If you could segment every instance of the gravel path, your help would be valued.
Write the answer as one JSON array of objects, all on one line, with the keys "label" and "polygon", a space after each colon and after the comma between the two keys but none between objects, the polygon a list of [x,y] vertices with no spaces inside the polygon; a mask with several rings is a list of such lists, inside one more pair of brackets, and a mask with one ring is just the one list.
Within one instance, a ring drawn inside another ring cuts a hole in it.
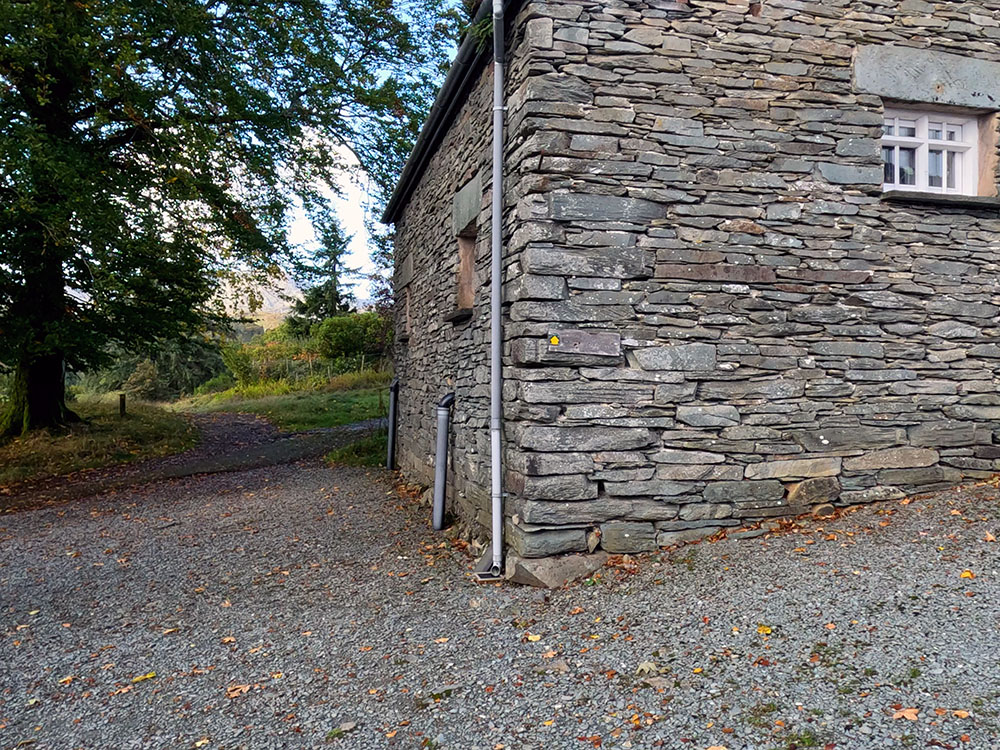
[{"label": "gravel path", "polygon": [[0,487],[0,510],[9,511],[54,504],[154,481],[211,473],[249,470],[321,456],[356,439],[358,434],[384,427],[385,420],[378,418],[342,426],[297,432],[283,432],[263,418],[249,414],[220,412],[185,415],[200,432],[199,444],[190,450],[161,457],[78,472],[68,476],[57,476]]},{"label": "gravel path", "polygon": [[1000,548],[998,491],[983,488],[872,508],[753,540],[707,542],[610,566],[593,583],[555,592],[471,582],[467,556],[428,529],[429,510],[393,493],[388,475],[307,463],[167,481],[0,519],[0,747],[46,748],[506,748],[781,748],[995,748],[1000,746]]}]

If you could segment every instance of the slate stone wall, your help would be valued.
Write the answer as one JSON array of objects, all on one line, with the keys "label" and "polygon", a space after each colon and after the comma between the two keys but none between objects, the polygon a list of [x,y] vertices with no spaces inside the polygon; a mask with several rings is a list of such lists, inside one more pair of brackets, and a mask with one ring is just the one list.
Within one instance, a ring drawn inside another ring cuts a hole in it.
[{"label": "slate stone wall", "polygon": [[[888,201],[881,196],[880,131],[884,101],[854,88],[851,61],[858,46],[894,44],[1000,63],[1000,2],[926,2],[922,0],[765,0],[757,2],[695,0],[692,14],[679,16],[675,2],[561,0],[530,4],[521,12],[533,29],[525,78],[512,93],[514,231],[508,246],[517,268],[508,284],[510,365],[507,386],[509,543],[525,557],[595,548],[632,553],[752,520],[806,511],[820,503],[850,504],[894,498],[987,477],[999,469],[997,390],[1000,212],[994,203],[966,206]],[[486,343],[476,340],[467,355],[481,364]]]},{"label": "slate stone wall", "polygon": [[[407,479],[427,485],[433,484],[436,431],[435,406],[444,394],[454,392],[448,478],[448,510],[452,513],[483,528],[490,527],[489,336],[492,104],[492,67],[487,64],[405,205],[395,227],[395,369],[400,380],[397,462]],[[515,19],[508,55],[507,88],[510,97],[524,81],[530,57],[525,51],[530,45],[524,17]],[[460,248],[459,235],[475,237],[472,309],[458,309]],[[512,233],[519,188],[514,178],[505,193],[508,239]],[[506,138],[508,154],[516,153],[521,135],[510,127]],[[506,263],[508,278],[516,271],[517,254],[511,249]],[[510,110],[516,117],[518,108],[512,102]]]}]

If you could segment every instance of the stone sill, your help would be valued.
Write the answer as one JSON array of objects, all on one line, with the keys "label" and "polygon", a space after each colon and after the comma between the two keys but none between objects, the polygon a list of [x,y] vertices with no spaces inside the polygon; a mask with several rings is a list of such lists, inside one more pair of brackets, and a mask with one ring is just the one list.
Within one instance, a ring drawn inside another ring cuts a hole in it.
[{"label": "stone sill", "polygon": [[472,318],[473,314],[473,308],[457,308],[443,317],[444,321],[452,323],[454,325],[458,325]]},{"label": "stone sill", "polygon": [[882,199],[891,202],[926,204],[942,206],[978,208],[1000,208],[1000,197],[988,196],[973,196],[933,193],[914,191],[895,190],[882,192]]}]

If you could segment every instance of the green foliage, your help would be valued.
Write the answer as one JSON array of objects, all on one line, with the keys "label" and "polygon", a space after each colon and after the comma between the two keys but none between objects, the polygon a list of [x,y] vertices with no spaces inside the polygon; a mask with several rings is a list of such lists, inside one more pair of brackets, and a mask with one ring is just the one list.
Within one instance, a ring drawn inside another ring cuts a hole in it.
[{"label": "green foliage", "polygon": [[[305,430],[343,425],[384,416],[387,409],[387,390],[383,388],[329,392],[312,390],[304,391],[291,391],[274,395],[261,393],[254,387],[249,392],[255,395],[249,396],[227,392],[210,396],[196,397],[177,403],[175,409],[198,412],[214,412],[218,411],[251,413],[261,415],[285,430]],[[268,388],[277,388],[279,384],[271,383]],[[285,382],[283,387],[290,388]]]},{"label": "green foliage", "polygon": [[225,371],[218,340],[214,338],[193,337],[162,342],[148,352],[148,356],[133,354],[117,349],[113,350],[111,360],[106,366],[93,369],[73,377],[74,391],[98,395],[125,390],[144,398],[154,400],[175,398],[180,395],[193,393],[202,383]]},{"label": "green foliage", "polygon": [[155,364],[151,360],[147,359],[139,362],[135,369],[123,386],[125,391],[143,400],[155,400],[163,397],[163,393],[160,388],[159,372]]},{"label": "green foliage", "polygon": [[221,354],[224,363],[239,386],[246,386],[256,381],[257,375],[247,346],[232,342],[228,342],[222,347]]},{"label": "green foliage", "polygon": [[477,50],[481,52],[489,47],[492,41],[493,33],[493,20],[492,16],[487,16],[477,23],[469,24],[468,33],[475,41],[477,46]]},{"label": "green foliage", "polygon": [[388,319],[375,312],[364,312],[330,318],[322,322],[315,330],[316,349],[321,356],[331,359],[346,357],[358,357],[362,355],[380,357],[387,351],[390,336]]},{"label": "green foliage", "polygon": [[293,313],[284,325],[301,338],[308,336],[313,325],[327,318],[350,312],[353,297],[344,281],[346,273],[342,260],[347,251],[350,238],[343,235],[339,223],[333,218],[319,218],[316,223],[320,245],[306,258],[299,258],[295,264],[296,277],[305,290],[301,300],[297,300],[293,306]]},{"label": "green foliage", "polygon": [[235,383],[230,373],[226,372],[215,376],[196,388],[194,392],[195,395],[202,395],[215,393],[223,391],[233,387]]},{"label": "green foliage", "polygon": [[387,431],[380,430],[333,452],[327,455],[327,460],[335,464],[354,466],[366,466],[373,467],[385,465],[387,456],[388,436]]},{"label": "green foliage", "polygon": [[222,312],[216,294],[222,280],[234,274],[269,275],[291,251],[287,237],[290,205],[302,205],[322,234],[333,222],[329,196],[353,161],[342,156],[349,151],[373,181],[377,199],[391,187],[430,103],[454,37],[456,19],[441,14],[449,0],[272,0],[264,4],[203,0],[94,0],[87,2],[0,0],[0,361],[18,369],[18,391],[0,422],[0,433],[65,421],[63,367],[79,372],[107,362],[111,343],[127,351],[144,351],[166,338],[194,333]]}]

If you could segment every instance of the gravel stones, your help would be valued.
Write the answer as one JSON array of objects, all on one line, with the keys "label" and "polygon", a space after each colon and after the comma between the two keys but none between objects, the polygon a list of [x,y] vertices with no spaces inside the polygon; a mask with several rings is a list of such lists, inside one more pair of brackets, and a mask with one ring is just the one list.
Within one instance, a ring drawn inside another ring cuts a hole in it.
[{"label": "gravel stones", "polygon": [[[470,579],[473,562],[429,529],[429,510],[394,494],[385,473],[305,463],[159,483],[51,508],[6,515],[0,521],[0,711],[6,745],[32,740],[37,748],[189,748],[200,742],[230,750],[296,747],[366,748],[419,747],[428,738],[444,750],[491,750],[499,743],[512,750],[575,750],[597,738],[610,750],[683,744],[701,750],[716,745],[735,750],[836,743],[837,750],[864,750],[902,745],[992,747],[1000,730],[991,708],[1000,697],[995,638],[1000,546],[985,535],[1000,536],[1000,499],[991,487],[918,499],[888,515],[882,505],[755,539],[707,541],[592,569],[598,555],[567,555],[588,579],[582,584],[541,592],[512,584],[477,585]],[[893,718],[896,706],[917,708],[917,721]],[[653,719],[634,726],[632,715]]]}]

